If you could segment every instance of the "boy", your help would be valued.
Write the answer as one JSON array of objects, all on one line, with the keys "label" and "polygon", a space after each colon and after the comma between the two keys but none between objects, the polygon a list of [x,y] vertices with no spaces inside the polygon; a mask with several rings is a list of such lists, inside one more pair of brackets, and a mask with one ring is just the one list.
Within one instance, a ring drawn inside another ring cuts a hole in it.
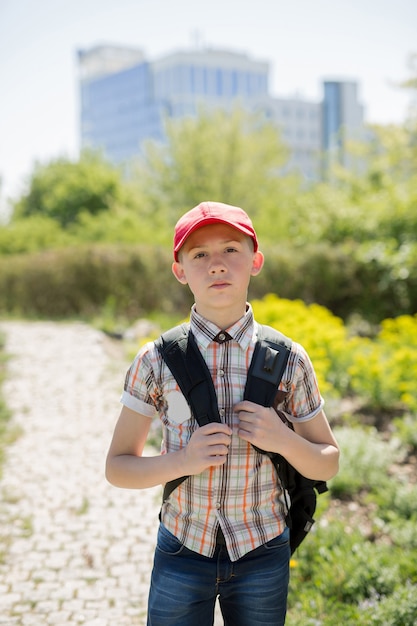
[{"label": "boy", "polygon": [[[289,532],[285,525],[285,501],[271,461],[252,446],[279,453],[308,478],[327,480],[337,473],[339,450],[326,418],[311,362],[302,347],[294,342],[280,388],[288,393],[280,407],[294,426],[293,431],[281,421],[275,410],[242,400],[247,372],[256,341],[257,327],[247,295],[250,278],[260,273],[264,261],[251,220],[242,209],[216,202],[203,202],[180,218],[175,228],[173,274],[180,283],[189,286],[195,301],[191,311],[190,328],[211,372],[216,391],[222,423],[211,423],[199,428],[176,382],[152,342],[142,348],[128,371],[121,401],[123,405],[107,457],[106,476],[111,483],[119,487],[140,489],[162,484],[185,475],[190,477],[174,490],[162,507],[148,605],[148,626],[212,626],[217,596],[226,626],[282,626],[285,621],[289,574]],[[142,457],[152,418],[160,418],[164,430],[161,455]]]}]

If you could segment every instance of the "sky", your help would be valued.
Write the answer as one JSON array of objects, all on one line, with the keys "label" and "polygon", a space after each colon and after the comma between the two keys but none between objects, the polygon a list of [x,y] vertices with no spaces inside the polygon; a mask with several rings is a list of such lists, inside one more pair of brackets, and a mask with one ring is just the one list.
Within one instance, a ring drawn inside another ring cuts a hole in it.
[{"label": "sky", "polygon": [[255,0],[212,0],[205,2],[190,0],[0,0],[0,207],[23,192],[36,162],[44,163],[59,157],[77,158],[79,147],[79,99],[77,50],[90,48],[99,44],[127,45],[142,49],[148,59],[153,60],[178,50],[211,47],[245,53],[255,60],[268,61],[270,68],[270,95],[280,97],[297,96],[317,101],[322,98],[322,81],[326,79],[357,80],[359,87],[359,97],[365,108],[365,121],[372,123],[401,123],[406,117],[410,95],[398,85],[410,76],[409,63],[410,54],[417,53],[417,0]]}]

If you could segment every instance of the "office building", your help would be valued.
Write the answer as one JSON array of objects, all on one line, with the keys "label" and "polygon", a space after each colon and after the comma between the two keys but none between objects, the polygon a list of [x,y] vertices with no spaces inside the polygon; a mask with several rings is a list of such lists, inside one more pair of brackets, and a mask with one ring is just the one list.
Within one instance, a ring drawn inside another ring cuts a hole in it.
[{"label": "office building", "polygon": [[274,98],[269,93],[269,62],[251,59],[246,54],[216,49],[202,49],[174,52],[154,61],[149,61],[141,50],[114,46],[98,46],[89,50],[79,50],[81,108],[80,115],[81,147],[101,148],[109,159],[116,163],[125,163],[139,154],[145,139],[164,140],[164,119],[177,119],[197,115],[200,108],[229,110],[238,105],[250,111],[260,111],[280,128],[283,139],[289,148],[291,157],[287,167],[298,169],[306,179],[316,180],[321,174],[321,150],[331,150],[333,155],[336,144],[338,157],[343,163],[345,158],[346,139],[353,129],[357,132],[363,125],[363,111],[358,103],[355,83],[325,82],[323,103],[296,98]]},{"label": "office building", "polygon": [[348,168],[354,166],[348,150],[348,142],[364,138],[363,113],[363,106],[358,102],[357,83],[350,81],[325,80],[324,85],[324,97],[322,107],[322,146],[327,168],[334,160]]}]

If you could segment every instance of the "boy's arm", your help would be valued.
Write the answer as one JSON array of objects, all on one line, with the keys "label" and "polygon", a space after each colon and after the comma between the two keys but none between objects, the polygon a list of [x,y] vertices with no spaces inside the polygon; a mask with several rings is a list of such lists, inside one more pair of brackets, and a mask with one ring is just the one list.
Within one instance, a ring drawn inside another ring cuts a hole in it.
[{"label": "boy's arm", "polygon": [[289,431],[289,440],[286,454],[281,452],[294,467],[301,473],[308,478],[319,480],[328,480],[337,474],[339,467],[339,462],[340,450],[337,442],[333,434],[324,411],[322,410],[312,419],[305,422],[293,422],[294,431],[287,427],[287,431]]},{"label": "boy's arm", "polygon": [[224,424],[213,423],[197,429],[192,435],[188,444],[185,448],[168,454],[149,456],[142,456],[151,423],[151,418],[123,406],[115,428],[106,461],[106,479],[115,486],[136,489],[146,488],[162,484],[185,475],[197,474],[210,466],[224,464],[227,456],[231,433],[229,427]]},{"label": "boy's arm", "polygon": [[294,430],[290,429],[277,415],[274,409],[261,406],[251,402],[243,401],[234,407],[239,413],[239,437],[264,450],[279,453],[305,477],[317,480],[329,480],[338,472],[339,448],[323,410],[310,420],[303,422],[292,421]]}]

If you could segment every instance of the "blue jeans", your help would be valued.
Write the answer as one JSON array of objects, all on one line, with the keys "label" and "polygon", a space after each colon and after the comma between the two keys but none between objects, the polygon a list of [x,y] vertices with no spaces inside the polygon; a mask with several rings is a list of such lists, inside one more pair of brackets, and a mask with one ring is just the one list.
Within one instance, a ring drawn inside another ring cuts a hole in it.
[{"label": "blue jeans", "polygon": [[159,529],[149,596],[147,626],[213,626],[216,597],[218,597],[225,626],[283,626],[285,622],[289,576],[290,547],[288,528],[280,536],[250,552],[237,561],[232,562],[224,545],[217,546],[213,557],[205,557],[186,548],[170,533],[161,525]]}]

